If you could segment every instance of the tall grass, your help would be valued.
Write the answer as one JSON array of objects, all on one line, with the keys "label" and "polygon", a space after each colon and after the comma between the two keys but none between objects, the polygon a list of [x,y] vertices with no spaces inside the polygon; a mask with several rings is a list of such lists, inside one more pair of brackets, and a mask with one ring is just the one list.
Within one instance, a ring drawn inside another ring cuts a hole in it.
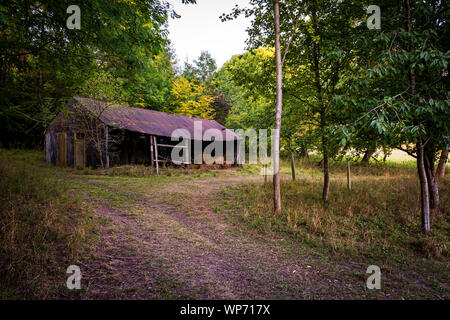
[{"label": "tall grass", "polygon": [[64,285],[66,277],[65,271],[69,264],[76,260],[92,227],[91,217],[87,209],[77,197],[69,192],[66,184],[24,165],[21,159],[13,160],[2,154],[0,160],[0,298],[47,298],[55,294],[54,289],[60,285]]},{"label": "tall grass", "polygon": [[[263,232],[272,231],[290,234],[300,241],[339,254],[377,257],[382,258],[393,258],[399,261],[419,256],[437,259],[447,259],[449,255],[450,237],[449,205],[450,195],[450,182],[448,178],[439,180],[442,211],[440,215],[432,214],[432,234],[429,238],[422,235],[421,230],[419,187],[414,168],[397,168],[393,171],[379,167],[371,168],[361,168],[361,174],[378,170],[376,175],[355,175],[352,182],[352,191],[347,190],[345,179],[335,178],[331,184],[329,203],[325,206],[321,200],[322,182],[314,173],[312,180],[300,177],[297,181],[283,180],[281,185],[283,209],[280,215],[273,215],[272,190],[271,185],[249,184],[234,187],[223,191],[227,209],[241,220]],[[301,172],[307,176],[308,168],[303,167]]]}]

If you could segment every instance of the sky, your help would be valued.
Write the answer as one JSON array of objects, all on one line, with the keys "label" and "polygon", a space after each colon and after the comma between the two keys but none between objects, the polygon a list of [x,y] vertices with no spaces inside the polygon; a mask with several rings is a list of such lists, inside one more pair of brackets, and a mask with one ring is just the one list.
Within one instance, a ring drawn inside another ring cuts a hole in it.
[{"label": "sky", "polygon": [[245,52],[245,41],[247,38],[246,28],[250,26],[250,19],[246,19],[242,16],[232,21],[223,22],[218,18],[224,13],[230,13],[233,7],[237,4],[241,7],[249,7],[248,0],[196,0],[197,4],[182,5],[180,0],[169,0],[168,2],[172,4],[175,10],[182,17],[178,19],[169,19],[169,38],[175,51],[181,66],[183,65],[186,58],[191,62],[199,56],[202,51],[209,51],[216,61],[219,68],[234,55]]}]

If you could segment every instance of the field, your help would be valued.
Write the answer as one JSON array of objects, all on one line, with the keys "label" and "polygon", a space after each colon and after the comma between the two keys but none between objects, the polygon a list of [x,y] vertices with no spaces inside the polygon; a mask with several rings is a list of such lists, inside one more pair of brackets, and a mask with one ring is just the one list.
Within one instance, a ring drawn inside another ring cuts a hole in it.
[{"label": "field", "polygon": [[[432,215],[432,235],[425,237],[420,231],[420,213],[417,171],[412,160],[391,157],[386,163],[373,163],[367,167],[352,164],[352,189],[347,191],[345,164],[338,162],[331,164],[332,175],[329,204],[325,207],[321,201],[321,173],[316,159],[297,161],[297,180],[291,182],[289,162],[282,162],[282,190],[283,212],[275,217],[272,213],[272,195],[270,179],[265,183],[258,166],[221,170],[163,169],[159,177],[151,167],[131,166],[101,170],[61,168],[46,165],[39,151],[0,150],[1,207],[0,228],[0,298],[87,299],[398,299],[449,299],[450,193],[449,175],[439,181],[442,213]],[[82,289],[70,291],[66,287],[68,265],[79,265],[82,273]],[[369,265],[378,265],[381,269],[381,290],[366,289],[366,270]]]}]

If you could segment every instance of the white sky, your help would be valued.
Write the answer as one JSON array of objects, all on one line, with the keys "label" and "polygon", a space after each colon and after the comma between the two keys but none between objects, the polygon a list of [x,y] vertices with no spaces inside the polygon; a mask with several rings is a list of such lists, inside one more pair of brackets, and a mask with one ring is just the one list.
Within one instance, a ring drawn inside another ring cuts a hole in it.
[{"label": "white sky", "polygon": [[181,66],[183,65],[187,57],[191,62],[199,56],[202,50],[206,50],[210,52],[212,56],[216,61],[219,68],[234,55],[243,53],[245,48],[245,41],[247,38],[246,28],[250,25],[250,19],[246,19],[243,15],[237,19],[230,21],[223,22],[218,18],[224,13],[230,13],[233,7],[237,4],[241,7],[249,7],[248,0],[197,0],[197,4],[182,5],[181,0],[168,0],[173,6],[175,10],[182,17],[178,19],[169,19],[169,38],[175,51]]}]

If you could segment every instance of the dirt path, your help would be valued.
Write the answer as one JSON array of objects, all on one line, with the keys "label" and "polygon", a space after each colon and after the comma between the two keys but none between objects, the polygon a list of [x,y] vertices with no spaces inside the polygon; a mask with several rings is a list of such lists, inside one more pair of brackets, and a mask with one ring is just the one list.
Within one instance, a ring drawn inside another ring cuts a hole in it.
[{"label": "dirt path", "polygon": [[86,180],[76,178],[78,182],[129,199],[123,207],[109,204],[106,200],[96,200],[95,213],[102,220],[98,244],[89,256],[80,262],[83,290],[77,295],[62,295],[67,298],[100,299],[271,299],[348,298],[358,296],[362,298],[369,294],[364,288],[364,281],[355,277],[354,281],[342,280],[335,274],[360,266],[341,265],[337,267],[325,258],[312,257],[306,246],[298,245],[272,235],[257,234],[236,225],[213,207],[222,187],[234,184],[261,181],[261,177],[230,177],[179,180],[173,183],[146,184],[139,180],[117,181],[111,178]]}]

